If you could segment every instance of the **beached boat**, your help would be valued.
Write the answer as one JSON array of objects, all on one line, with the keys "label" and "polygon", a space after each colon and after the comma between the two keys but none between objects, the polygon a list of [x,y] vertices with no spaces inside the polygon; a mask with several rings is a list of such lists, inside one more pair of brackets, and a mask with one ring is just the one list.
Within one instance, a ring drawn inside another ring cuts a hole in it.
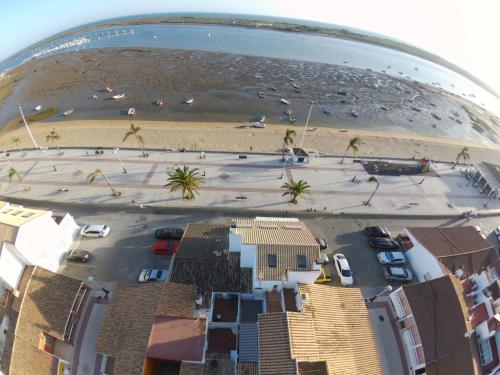
[{"label": "beached boat", "polygon": [[120,94],[112,96],[113,99],[118,100],[116,99],[121,99],[125,97],[125,93],[121,93],[123,94]]},{"label": "beached boat", "polygon": [[189,98],[185,100],[185,104],[188,104],[189,105],[193,103],[194,101],[194,99],[193,98]]},{"label": "beached boat", "polygon": [[97,99],[99,97],[95,94],[93,95],[92,96],[93,99]]},{"label": "beached boat", "polygon": [[292,109],[287,109],[285,112],[285,113],[287,116],[291,116],[293,112]]},{"label": "beached boat", "polygon": [[74,109],[70,109],[66,111],[63,113],[63,117],[64,116],[66,117],[71,115],[74,111]]},{"label": "beached boat", "polygon": [[135,116],[136,112],[135,108],[133,107],[131,107],[128,111],[128,115],[132,117]]},{"label": "beached boat", "polygon": [[293,123],[296,121],[296,116],[292,114],[292,115],[289,116],[289,120],[292,124]]},{"label": "beached boat", "polygon": [[257,128],[266,128],[266,124],[265,124],[261,122],[252,122],[252,127]]},{"label": "beached boat", "polygon": [[113,90],[108,86],[106,86],[105,91],[109,93],[111,93]]},{"label": "beached boat", "polygon": [[258,95],[260,98],[264,98],[265,96],[264,92],[259,92]]},{"label": "beached boat", "polygon": [[155,103],[156,105],[160,107],[164,105],[165,103],[166,102],[162,99],[160,98],[156,100]]},{"label": "beached boat", "polygon": [[276,91],[277,91],[277,88],[273,86],[269,88],[271,89],[269,90]]},{"label": "beached boat", "polygon": [[437,115],[437,114],[432,112],[431,115],[436,119],[440,121],[441,119],[441,117]]},{"label": "beached boat", "polygon": [[39,105],[35,107],[35,111],[39,111],[43,108],[41,107],[43,106]]},{"label": "beached boat", "polygon": [[385,111],[388,111],[388,108],[384,106],[380,106],[380,110],[381,109]]},{"label": "beached boat", "polygon": [[264,122],[266,120],[266,116],[265,115],[261,115],[259,118],[259,122]]},{"label": "beached boat", "polygon": [[359,113],[357,111],[353,110],[351,112],[352,116],[357,117],[359,117]]},{"label": "beached boat", "polygon": [[290,103],[290,101],[286,99],[282,98],[281,97],[280,102],[286,105],[289,105]]},{"label": "beached boat", "polygon": [[328,115],[332,115],[333,109],[330,107],[325,107],[323,110],[324,113]]}]

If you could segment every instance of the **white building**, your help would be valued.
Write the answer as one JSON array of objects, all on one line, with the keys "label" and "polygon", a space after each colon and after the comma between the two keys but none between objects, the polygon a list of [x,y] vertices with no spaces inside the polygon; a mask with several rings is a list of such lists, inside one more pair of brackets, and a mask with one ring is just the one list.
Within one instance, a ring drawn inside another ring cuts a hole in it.
[{"label": "white building", "polygon": [[297,283],[312,284],[320,275],[320,265],[315,262],[319,259],[320,249],[314,237],[304,223],[295,218],[282,218],[258,217],[254,219],[239,219],[233,220],[229,234],[229,252],[240,252],[240,267],[252,269],[253,284],[254,288],[260,288],[270,291],[274,289],[289,288],[295,288]]},{"label": "white building", "polygon": [[407,250],[406,256],[420,282],[439,278],[449,274],[454,274],[460,277],[465,277],[483,270],[496,259],[497,255],[494,247],[472,226],[443,228],[431,227],[412,227],[404,229],[404,234],[410,239],[402,242]]},{"label": "white building", "polygon": [[23,273],[25,266],[30,265],[38,265],[55,273],[65,253],[69,250],[79,233],[79,228],[71,215],[67,214],[63,217],[54,218],[52,212],[5,203],[0,209],[0,288],[16,289]]}]

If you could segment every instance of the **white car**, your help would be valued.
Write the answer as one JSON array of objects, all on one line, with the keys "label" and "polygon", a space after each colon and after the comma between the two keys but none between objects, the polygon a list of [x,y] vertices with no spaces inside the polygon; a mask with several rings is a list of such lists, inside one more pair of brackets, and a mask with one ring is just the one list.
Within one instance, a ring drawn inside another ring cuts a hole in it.
[{"label": "white car", "polygon": [[353,276],[350,267],[346,258],[343,254],[335,254],[333,257],[336,270],[339,277],[342,285],[347,286],[353,286]]},{"label": "white car", "polygon": [[148,282],[165,281],[167,278],[168,270],[166,269],[144,269],[141,273],[139,277],[139,282]]},{"label": "white car", "polygon": [[379,262],[379,263],[389,265],[395,265],[404,264],[406,263],[406,259],[403,253],[401,252],[380,252],[377,254],[377,258]]},{"label": "white car", "polygon": [[88,224],[83,227],[81,231],[81,235],[87,237],[92,237],[101,238],[105,237],[109,234],[110,230],[110,227],[104,224]]}]

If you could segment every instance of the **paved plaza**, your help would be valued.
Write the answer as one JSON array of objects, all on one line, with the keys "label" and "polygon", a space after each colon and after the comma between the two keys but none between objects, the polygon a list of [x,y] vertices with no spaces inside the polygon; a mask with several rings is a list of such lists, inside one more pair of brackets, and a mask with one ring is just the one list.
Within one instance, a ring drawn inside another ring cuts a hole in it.
[{"label": "paved plaza", "polygon": [[[14,152],[2,157],[0,167],[0,193],[7,199],[11,197],[64,202],[116,204],[176,207],[210,207],[292,211],[297,210],[312,210],[339,213],[375,213],[408,215],[415,214],[459,214],[469,210],[483,210],[488,198],[457,169],[446,163],[433,164],[433,176],[377,176],[380,186],[369,207],[363,205],[377,186],[374,182],[367,182],[370,176],[360,163],[355,163],[348,157],[344,164],[339,164],[339,159],[331,157],[314,158],[308,166],[300,166],[282,163],[280,155],[246,154],[246,158],[239,158],[239,154],[215,153],[206,153],[203,160],[198,152],[151,151],[148,158],[140,157],[140,150],[120,150],[118,155],[107,148],[102,155],[95,155],[94,150],[74,149],[64,149],[64,155],[58,156],[55,150],[49,150],[50,159],[40,151]],[[196,199],[191,201],[182,201],[179,193],[171,193],[164,186],[167,182],[168,174],[174,167],[184,165],[198,169],[205,174],[205,183]],[[286,197],[282,197],[281,184],[291,180],[305,180],[311,185],[310,194],[295,204],[288,203]],[[88,184],[86,177],[97,168],[101,169],[115,188],[123,194],[118,198],[111,197],[109,187],[101,176],[92,184]],[[30,190],[26,192],[15,176],[10,184],[8,176],[10,165],[17,170]],[[494,199],[488,203],[488,209],[500,209],[500,200]],[[351,182],[355,175],[358,182]],[[53,170],[52,162],[57,170]]]}]

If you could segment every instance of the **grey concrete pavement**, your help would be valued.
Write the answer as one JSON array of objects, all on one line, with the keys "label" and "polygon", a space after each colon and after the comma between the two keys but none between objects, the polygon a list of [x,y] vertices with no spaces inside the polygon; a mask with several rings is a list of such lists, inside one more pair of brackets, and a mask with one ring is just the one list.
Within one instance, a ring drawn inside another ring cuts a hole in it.
[{"label": "grey concrete pavement", "polygon": [[[313,210],[332,213],[389,214],[407,215],[426,214],[457,215],[469,210],[475,211],[484,209],[487,198],[464,177],[458,169],[452,169],[448,163],[436,164],[435,169],[439,177],[426,176],[423,182],[421,177],[409,176],[378,176],[380,186],[369,208],[362,204],[375,189],[375,184],[368,181],[369,176],[360,164],[354,163],[348,158],[344,164],[339,164],[339,158],[314,158],[309,166],[284,166],[279,155],[249,154],[247,159],[239,159],[238,154],[216,153],[206,154],[206,159],[200,159],[200,153],[153,151],[148,158],[139,157],[139,150],[120,150],[120,156],[128,173],[124,173],[117,155],[106,150],[104,155],[95,155],[91,151],[82,149],[70,149],[60,156],[50,149],[49,154],[58,171],[53,171],[52,162],[38,151],[28,151],[25,156],[19,152],[12,152],[8,159],[2,158],[0,170],[0,193],[6,197],[89,204],[147,205],[157,207],[195,207],[252,210],[298,211]],[[198,197],[191,201],[183,201],[178,194],[172,194],[164,187],[170,170],[184,164],[205,171],[206,179]],[[296,205],[288,203],[282,195],[281,184],[292,179],[309,181],[312,193]],[[113,198],[105,181],[99,176],[92,186],[86,180],[86,176],[99,167],[107,176],[114,187],[122,193],[121,197]],[[9,183],[8,172],[10,164],[16,169],[31,189],[27,192],[16,179]],[[500,199],[490,201],[488,209],[500,209]],[[355,175],[360,182],[356,183],[351,181]],[[68,189],[64,193],[58,189]]]}]

